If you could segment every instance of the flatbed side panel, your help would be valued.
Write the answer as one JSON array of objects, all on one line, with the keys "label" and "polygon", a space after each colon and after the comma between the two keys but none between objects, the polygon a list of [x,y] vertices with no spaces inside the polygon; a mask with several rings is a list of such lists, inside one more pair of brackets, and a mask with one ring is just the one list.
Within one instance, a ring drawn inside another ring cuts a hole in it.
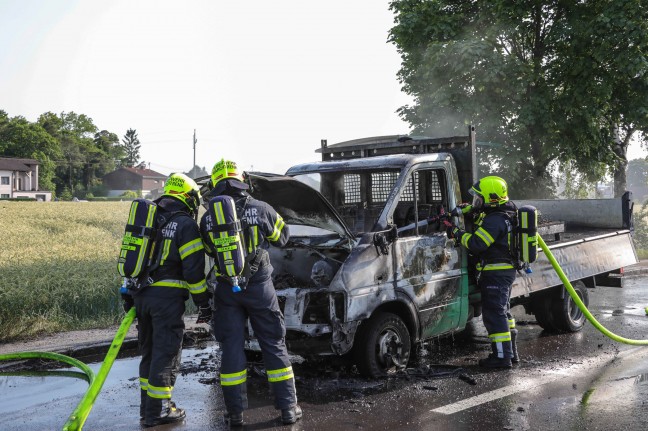
[{"label": "flatbed side panel", "polygon": [[575,199],[547,200],[514,200],[515,204],[519,207],[526,205],[531,205],[537,208],[543,218],[550,220],[562,221],[570,225],[576,225],[585,227],[609,229],[629,229],[631,224],[631,203],[629,199],[630,194],[626,193],[623,197],[607,199]]},{"label": "flatbed side panel", "polygon": [[[613,235],[608,235],[562,244],[557,244],[549,247],[554,256],[570,281],[574,281],[615,270],[638,262],[631,236],[629,230]],[[532,274],[518,275],[512,290],[512,297],[522,296],[548,288],[562,284],[559,278],[544,253],[540,249],[536,263],[531,264]]]}]

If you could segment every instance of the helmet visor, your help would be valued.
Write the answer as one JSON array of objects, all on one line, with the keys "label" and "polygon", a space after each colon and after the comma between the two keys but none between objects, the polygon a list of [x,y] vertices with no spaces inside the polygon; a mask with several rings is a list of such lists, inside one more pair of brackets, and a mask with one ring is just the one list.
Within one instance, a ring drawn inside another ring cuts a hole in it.
[{"label": "helmet visor", "polygon": [[481,208],[484,204],[484,200],[482,196],[474,190],[470,188],[469,193],[470,194],[471,194],[473,198],[472,203],[472,208],[476,210]]}]

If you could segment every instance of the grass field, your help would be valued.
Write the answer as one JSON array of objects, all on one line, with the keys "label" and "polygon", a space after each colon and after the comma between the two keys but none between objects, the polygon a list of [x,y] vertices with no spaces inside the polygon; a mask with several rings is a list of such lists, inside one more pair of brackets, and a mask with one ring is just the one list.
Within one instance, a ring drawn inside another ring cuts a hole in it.
[{"label": "grass field", "polygon": [[57,331],[106,327],[119,321],[123,315],[118,289],[121,281],[116,264],[125,224],[131,202],[20,202],[0,201],[0,212],[3,221],[2,246],[0,252],[0,341],[30,337],[38,334]]}]

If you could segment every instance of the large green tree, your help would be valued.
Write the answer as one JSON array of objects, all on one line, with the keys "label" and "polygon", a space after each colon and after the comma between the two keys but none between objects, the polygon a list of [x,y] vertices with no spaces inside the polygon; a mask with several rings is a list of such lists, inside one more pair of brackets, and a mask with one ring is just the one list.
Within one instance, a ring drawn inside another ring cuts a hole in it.
[{"label": "large green tree", "polygon": [[626,150],[631,138],[645,139],[648,122],[648,8],[645,1],[631,0],[544,1],[536,0],[496,0],[485,2],[474,0],[445,1],[433,0],[394,0],[389,5],[395,13],[395,25],[390,32],[390,41],[395,44],[402,58],[399,78],[406,93],[413,96],[414,103],[399,110],[400,115],[412,125],[414,133],[433,134],[462,133],[469,122],[477,127],[480,150],[481,173],[500,174],[509,180],[513,197],[548,197],[554,194],[551,172],[554,167],[575,170],[587,180],[594,181],[607,172],[613,172],[619,194],[625,187]]},{"label": "large green tree", "polygon": [[129,167],[133,167],[139,163],[140,157],[140,150],[141,144],[138,137],[135,129],[128,129],[122,140],[123,144],[123,148],[125,156],[122,160],[122,165]]},{"label": "large green tree", "polygon": [[100,158],[101,152],[95,145],[94,137],[98,130],[91,118],[83,114],[78,114],[74,112],[63,112],[58,115],[48,112],[39,117],[38,122],[50,135],[59,141],[62,154],[61,159],[57,161],[56,180],[57,192],[61,193],[66,187],[73,195],[84,196],[86,191],[98,181],[95,172],[96,164],[110,162],[109,158],[103,154]]},{"label": "large green tree", "polygon": [[10,118],[5,111],[0,111],[0,155],[4,156],[35,159],[40,162],[39,171],[39,189],[55,191],[55,176],[56,160],[60,159],[62,154],[59,142],[54,138],[42,127],[38,124],[27,121],[24,117],[18,116]]}]

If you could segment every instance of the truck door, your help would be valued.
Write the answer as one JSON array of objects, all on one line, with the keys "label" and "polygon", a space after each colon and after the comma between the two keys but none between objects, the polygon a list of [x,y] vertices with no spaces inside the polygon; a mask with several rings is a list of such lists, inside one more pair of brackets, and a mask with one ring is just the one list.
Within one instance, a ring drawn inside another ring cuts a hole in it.
[{"label": "truck door", "polygon": [[448,211],[450,189],[448,183],[446,170],[437,168],[421,168],[410,171],[408,180],[401,191],[399,200],[393,208],[393,221],[399,228],[399,239],[394,242],[395,260],[395,276],[396,288],[410,296],[418,308],[420,325],[420,337],[424,339],[452,331],[465,321],[467,292],[462,292],[460,255],[447,235],[443,223],[435,222],[422,226],[420,222]]}]

